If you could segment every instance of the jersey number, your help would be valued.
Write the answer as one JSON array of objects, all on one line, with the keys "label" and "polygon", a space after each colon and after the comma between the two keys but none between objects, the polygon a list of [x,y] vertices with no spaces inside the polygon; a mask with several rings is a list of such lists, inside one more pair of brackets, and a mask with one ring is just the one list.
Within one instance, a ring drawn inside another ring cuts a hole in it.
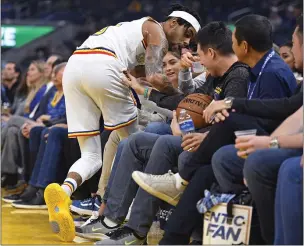
[{"label": "jersey number", "polygon": [[[97,36],[101,35],[106,32],[106,30],[111,26],[106,26],[108,27],[105,27],[99,31],[93,34],[93,36]],[[117,27],[121,26],[123,24],[121,23],[116,24],[118,25],[114,25]]]}]

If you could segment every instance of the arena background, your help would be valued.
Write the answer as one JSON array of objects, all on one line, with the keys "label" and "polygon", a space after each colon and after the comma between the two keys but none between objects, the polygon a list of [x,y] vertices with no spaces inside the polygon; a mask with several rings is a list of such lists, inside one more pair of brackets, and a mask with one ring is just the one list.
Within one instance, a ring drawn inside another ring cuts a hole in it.
[{"label": "arena background", "polygon": [[21,64],[22,67],[27,67],[32,59],[46,59],[51,53],[57,53],[68,57],[74,50],[79,45],[91,34],[105,26],[117,23],[121,21],[127,21],[143,17],[148,15],[153,17],[158,20],[162,20],[166,13],[166,9],[173,3],[180,3],[196,10],[199,14],[202,21],[202,25],[213,20],[220,21],[224,21],[228,24],[233,25],[234,21],[243,15],[251,13],[260,14],[268,17],[273,25],[274,33],[274,42],[278,45],[285,43],[291,37],[296,18],[301,13],[300,6],[297,1],[289,0],[269,0],[265,1],[255,0],[206,0],[202,1],[196,0],[183,0],[177,1],[155,0],[51,0],[37,0],[17,1],[3,0],[1,4],[1,45],[2,63],[8,60],[13,60]]},{"label": "arena background", "polygon": [[[8,61],[13,61],[20,64],[21,68],[26,69],[31,61],[40,59],[45,61],[50,54],[59,54],[67,59],[78,46],[91,34],[108,25],[115,24],[121,21],[127,21],[137,19],[148,15],[153,17],[157,20],[163,20],[167,8],[173,3],[179,3],[194,9],[199,13],[203,25],[213,20],[223,21],[232,28],[234,21],[244,15],[251,13],[264,15],[269,18],[273,26],[274,34],[274,43],[279,46],[290,40],[293,32],[297,16],[301,15],[301,2],[290,0],[183,0],[178,1],[158,0],[1,0],[1,59],[2,67]],[[2,244],[58,244],[57,240],[52,236],[47,219],[47,210],[36,213],[29,211],[20,212],[2,208]],[[42,235],[41,231],[49,232]],[[8,208],[7,204],[1,205]]]}]

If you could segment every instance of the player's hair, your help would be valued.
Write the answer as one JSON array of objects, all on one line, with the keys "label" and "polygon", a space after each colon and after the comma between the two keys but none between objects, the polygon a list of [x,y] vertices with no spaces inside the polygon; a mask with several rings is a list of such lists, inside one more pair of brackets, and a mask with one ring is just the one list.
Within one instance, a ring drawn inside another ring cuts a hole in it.
[{"label": "player's hair", "polygon": [[232,47],[232,33],[230,29],[222,22],[211,22],[206,25],[200,30],[199,31],[197,35],[197,41],[200,46],[201,49],[205,50],[209,48],[211,48],[215,50],[221,54],[222,55],[227,55],[234,54]]},{"label": "player's hair", "polygon": [[235,30],[235,37],[239,45],[243,41],[245,41],[255,50],[259,52],[264,52],[272,48],[273,42],[272,30],[272,26],[270,22],[266,17],[258,15],[247,15],[238,20],[235,24],[236,29]]},{"label": "player's hair", "polygon": [[179,17],[175,17],[169,16],[173,11],[182,11],[186,12],[190,14],[194,17],[195,17],[200,24],[201,20],[198,14],[194,11],[180,4],[172,4],[169,9],[167,14],[167,18],[164,20],[166,21],[173,18],[176,18],[176,20],[179,25],[183,25],[187,28],[190,28],[192,25],[190,23],[183,19]]}]

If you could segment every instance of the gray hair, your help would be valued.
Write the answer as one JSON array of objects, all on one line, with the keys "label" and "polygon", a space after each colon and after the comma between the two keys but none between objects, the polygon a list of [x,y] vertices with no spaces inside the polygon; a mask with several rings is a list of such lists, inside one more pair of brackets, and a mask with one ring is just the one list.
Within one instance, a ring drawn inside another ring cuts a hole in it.
[{"label": "gray hair", "polygon": [[53,70],[55,75],[57,75],[58,72],[64,68],[65,68],[65,67],[67,64],[67,62],[62,62],[64,63],[61,63],[55,66]]}]

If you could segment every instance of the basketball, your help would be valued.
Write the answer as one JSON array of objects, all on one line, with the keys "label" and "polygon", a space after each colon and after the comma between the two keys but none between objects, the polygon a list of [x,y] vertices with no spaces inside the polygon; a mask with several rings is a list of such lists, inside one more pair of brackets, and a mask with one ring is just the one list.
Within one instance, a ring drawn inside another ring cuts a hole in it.
[{"label": "basketball", "polygon": [[194,93],[196,94],[191,94],[189,95],[180,102],[176,111],[177,113],[177,117],[179,117],[179,114],[182,109],[185,109],[187,112],[191,117],[194,123],[195,128],[198,129],[203,128],[209,125],[209,123],[204,120],[203,116],[203,112],[208,105],[210,104],[213,99],[210,96],[202,94]]}]

